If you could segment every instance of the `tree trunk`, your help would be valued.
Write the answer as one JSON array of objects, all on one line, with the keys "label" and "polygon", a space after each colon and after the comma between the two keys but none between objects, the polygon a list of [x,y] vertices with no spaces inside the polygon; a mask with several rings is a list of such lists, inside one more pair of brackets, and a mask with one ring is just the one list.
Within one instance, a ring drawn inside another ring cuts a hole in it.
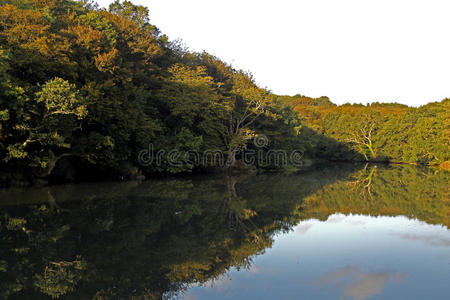
[{"label": "tree trunk", "polygon": [[230,168],[234,166],[236,162],[236,157],[237,149],[235,148],[229,153],[226,164],[227,168]]},{"label": "tree trunk", "polygon": [[368,142],[370,143],[366,145],[368,148],[370,152],[372,157],[375,158],[376,158],[376,155],[373,149],[372,142]]},{"label": "tree trunk", "polygon": [[74,154],[73,154],[66,153],[59,156],[55,157],[48,162],[47,173],[46,175],[49,176],[55,167],[57,163],[61,158],[70,156],[74,156]]}]

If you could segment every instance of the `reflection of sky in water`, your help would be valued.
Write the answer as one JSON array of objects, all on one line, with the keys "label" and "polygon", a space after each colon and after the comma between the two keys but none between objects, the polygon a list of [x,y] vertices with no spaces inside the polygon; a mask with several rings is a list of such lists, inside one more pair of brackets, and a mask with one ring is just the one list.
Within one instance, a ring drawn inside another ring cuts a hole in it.
[{"label": "reflection of sky in water", "polygon": [[203,286],[192,287],[184,296],[185,299],[353,299],[357,300],[370,299],[449,299],[450,291],[450,231],[445,227],[438,225],[431,225],[415,220],[410,220],[405,217],[373,217],[358,215],[348,215],[336,214],[329,217],[327,221],[309,220],[299,223],[290,234],[281,234],[275,237],[273,248],[267,249],[265,254],[255,258],[250,270],[239,271],[233,270],[218,279]]}]

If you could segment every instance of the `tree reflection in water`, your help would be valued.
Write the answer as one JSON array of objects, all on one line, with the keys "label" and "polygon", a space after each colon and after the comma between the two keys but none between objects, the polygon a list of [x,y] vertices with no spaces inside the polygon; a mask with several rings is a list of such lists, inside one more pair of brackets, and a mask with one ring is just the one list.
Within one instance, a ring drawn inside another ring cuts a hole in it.
[{"label": "tree reflection in water", "polygon": [[0,297],[15,299],[44,299],[50,297],[69,299],[115,299],[120,298],[151,299],[166,298],[181,292],[193,283],[204,283],[219,276],[231,268],[249,268],[255,255],[261,254],[272,245],[275,233],[290,231],[300,221],[311,218],[325,220],[335,212],[375,215],[404,215],[433,224],[449,225],[446,191],[449,175],[445,171],[409,166],[365,166],[337,164],[331,167],[321,167],[295,174],[270,174],[221,176],[139,182],[67,185],[35,189],[13,189],[0,191],[2,201],[0,261]]}]

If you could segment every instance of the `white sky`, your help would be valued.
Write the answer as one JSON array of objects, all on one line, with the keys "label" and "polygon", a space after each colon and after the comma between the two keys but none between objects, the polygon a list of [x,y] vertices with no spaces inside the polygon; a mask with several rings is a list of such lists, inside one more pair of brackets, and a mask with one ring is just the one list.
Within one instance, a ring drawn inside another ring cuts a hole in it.
[{"label": "white sky", "polygon": [[[206,50],[239,69],[249,70],[253,73],[258,84],[278,94],[301,94],[314,97],[327,96],[335,103],[353,102],[364,103],[376,101],[385,102],[398,102],[415,106],[450,97],[450,0],[280,0],[276,1],[256,0],[234,0],[222,1],[200,0],[132,0],[133,3],[149,7],[151,23],[157,26],[172,40],[181,38],[190,49],[196,51]],[[97,0],[101,6],[107,6],[112,0]]]}]

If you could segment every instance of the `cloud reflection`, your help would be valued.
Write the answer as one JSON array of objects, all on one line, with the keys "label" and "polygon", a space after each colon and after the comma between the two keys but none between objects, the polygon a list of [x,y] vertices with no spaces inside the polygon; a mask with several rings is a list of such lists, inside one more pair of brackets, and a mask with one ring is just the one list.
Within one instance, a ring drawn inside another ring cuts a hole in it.
[{"label": "cloud reflection", "polygon": [[433,246],[450,247],[450,239],[439,235],[428,235],[408,234],[391,234],[398,237],[399,237],[403,239],[415,241],[421,241]]},{"label": "cloud reflection", "polygon": [[407,275],[404,273],[400,273],[395,271],[373,272],[365,272],[360,269],[361,268],[348,266],[325,274],[313,283],[316,285],[328,285],[333,284],[337,286],[345,286],[345,289],[341,295],[340,299],[348,299],[361,300],[368,299],[374,295],[379,294],[383,291],[388,281],[395,282],[401,281]]},{"label": "cloud reflection", "polygon": [[295,229],[296,232],[301,234],[305,234],[313,225],[314,224],[308,223],[300,223]]},{"label": "cloud reflection", "polygon": [[325,221],[328,223],[341,223],[345,218],[346,220],[347,216],[343,214],[339,213],[335,213],[335,214],[329,216],[327,220]]}]

